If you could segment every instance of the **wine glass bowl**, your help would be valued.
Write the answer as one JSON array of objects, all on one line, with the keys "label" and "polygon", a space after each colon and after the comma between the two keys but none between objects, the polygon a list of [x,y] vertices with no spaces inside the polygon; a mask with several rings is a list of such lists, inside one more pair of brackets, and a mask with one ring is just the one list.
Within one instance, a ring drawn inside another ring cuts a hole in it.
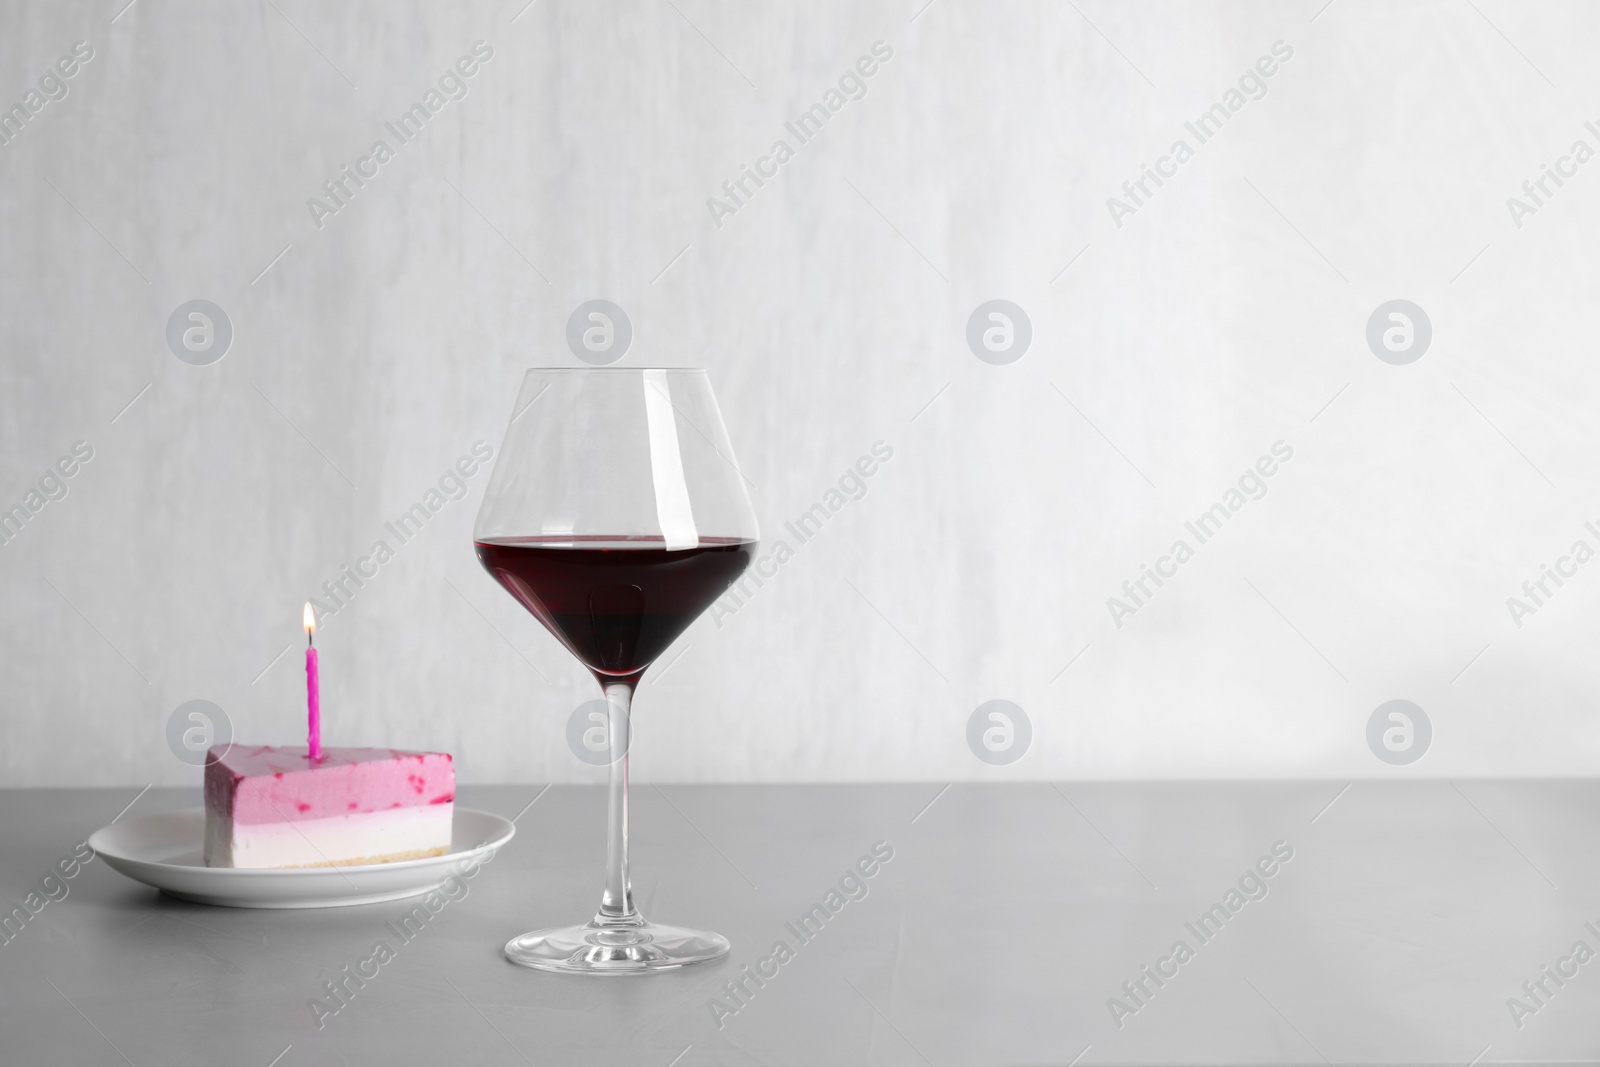
[{"label": "wine glass bowl", "polygon": [[560,973],[643,974],[718,958],[728,953],[728,942],[718,934],[650,923],[633,906],[628,866],[628,749],[632,696],[647,668],[749,566],[758,538],[757,524],[707,374],[699,370],[592,368],[531,370],[524,379],[473,533],[477,555],[490,574],[594,674],[607,700],[610,761],[606,882],[599,911],[587,924],[537,930],[512,939],[504,950],[512,963]]}]

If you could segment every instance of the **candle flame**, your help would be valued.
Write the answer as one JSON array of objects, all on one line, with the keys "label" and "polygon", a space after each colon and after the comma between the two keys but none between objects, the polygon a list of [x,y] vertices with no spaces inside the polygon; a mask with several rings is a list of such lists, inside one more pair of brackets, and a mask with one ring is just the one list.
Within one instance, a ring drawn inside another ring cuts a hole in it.
[{"label": "candle flame", "polygon": [[303,612],[303,626],[309,637],[314,633],[317,627],[316,617],[311,601],[306,601]]}]

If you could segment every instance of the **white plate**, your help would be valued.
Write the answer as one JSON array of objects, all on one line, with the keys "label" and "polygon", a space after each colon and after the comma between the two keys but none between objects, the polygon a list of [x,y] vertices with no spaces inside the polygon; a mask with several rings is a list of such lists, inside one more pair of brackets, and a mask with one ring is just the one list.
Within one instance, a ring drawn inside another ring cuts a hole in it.
[{"label": "white plate", "polygon": [[256,869],[205,867],[202,854],[206,811],[198,808],[134,818],[103,827],[90,836],[88,843],[114,870],[177,898],[217,906],[282,909],[338,907],[383,902],[422,894],[438,887],[452,874],[473,863],[482,862],[515,835],[515,825],[496,814],[456,807],[454,811],[452,852],[441,856],[383,864],[326,868]]}]

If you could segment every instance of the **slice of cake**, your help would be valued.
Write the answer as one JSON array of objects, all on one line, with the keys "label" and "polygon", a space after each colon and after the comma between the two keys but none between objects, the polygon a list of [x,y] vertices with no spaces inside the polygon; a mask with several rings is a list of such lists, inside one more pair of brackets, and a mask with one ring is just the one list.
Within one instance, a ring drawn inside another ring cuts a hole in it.
[{"label": "slice of cake", "polygon": [[263,868],[342,866],[386,863],[446,854],[451,846],[455,778],[451,754],[372,748],[324,748],[322,759],[312,762],[303,746],[235,746],[211,748],[205,774],[206,827],[203,862],[212,867]]}]

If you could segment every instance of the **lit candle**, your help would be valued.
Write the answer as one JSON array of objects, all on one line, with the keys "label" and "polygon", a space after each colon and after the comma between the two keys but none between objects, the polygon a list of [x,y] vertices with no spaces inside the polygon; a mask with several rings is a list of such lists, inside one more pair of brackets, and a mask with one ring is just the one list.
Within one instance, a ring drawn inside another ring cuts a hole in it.
[{"label": "lit candle", "polygon": [[319,761],[323,758],[320,740],[320,699],[318,654],[313,643],[313,635],[316,628],[316,617],[310,601],[305,604],[303,615],[303,624],[308,636],[308,647],[306,651],[305,664],[307,691],[308,756],[311,761]]}]

